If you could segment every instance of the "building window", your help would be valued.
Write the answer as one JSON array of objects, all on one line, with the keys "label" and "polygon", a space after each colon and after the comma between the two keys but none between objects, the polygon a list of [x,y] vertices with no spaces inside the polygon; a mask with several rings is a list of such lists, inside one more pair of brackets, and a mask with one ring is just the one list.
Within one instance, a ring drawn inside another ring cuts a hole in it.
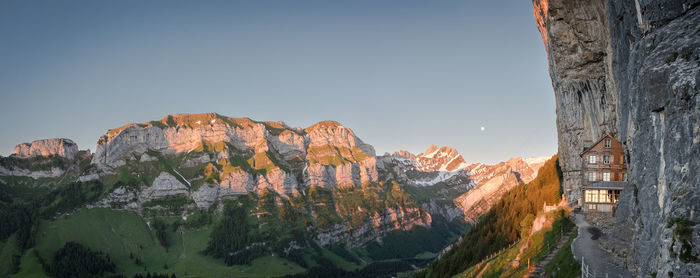
[{"label": "building window", "polygon": [[589,157],[589,164],[595,164],[596,162],[596,156],[592,155],[590,156]]},{"label": "building window", "polygon": [[585,202],[590,203],[595,203],[599,202],[599,190],[585,190]]},{"label": "building window", "polygon": [[606,156],[608,155],[604,156],[604,164],[610,164],[610,156]]},{"label": "building window", "polygon": [[611,203],[612,201],[613,196],[612,195],[612,191],[610,190],[599,190],[600,196],[599,202],[600,201],[602,203]]},{"label": "building window", "polygon": [[597,210],[597,205],[595,204],[589,204],[588,207],[589,210]]},{"label": "building window", "polygon": [[610,139],[606,139],[604,144],[605,148],[610,148],[611,146],[611,141]]},{"label": "building window", "polygon": [[588,175],[588,181],[595,181],[596,179],[596,173],[594,172],[589,172]]},{"label": "building window", "polygon": [[605,173],[603,173],[603,181],[610,181],[611,175],[611,173],[607,172]]},{"label": "building window", "polygon": [[628,175],[627,173],[623,173],[622,176],[622,180],[624,181],[628,181]]}]

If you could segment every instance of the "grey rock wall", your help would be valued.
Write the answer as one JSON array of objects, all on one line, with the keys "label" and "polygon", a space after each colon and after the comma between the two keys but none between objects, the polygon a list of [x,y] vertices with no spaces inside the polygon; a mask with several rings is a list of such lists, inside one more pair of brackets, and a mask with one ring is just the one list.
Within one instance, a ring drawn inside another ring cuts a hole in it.
[{"label": "grey rock wall", "polygon": [[621,0],[593,1],[542,1],[534,0],[535,17],[548,53],[550,72],[557,101],[557,120],[560,160],[570,200],[579,196],[581,162],[578,155],[582,148],[605,133],[610,133],[624,144],[629,159],[630,185],[624,190],[617,210],[615,231],[608,244],[617,254],[626,258],[627,267],[641,276],[654,274],[658,277],[691,277],[700,274],[700,224],[700,192],[698,188],[700,184],[700,98],[698,87],[700,76],[700,1],[683,0],[667,1]]}]

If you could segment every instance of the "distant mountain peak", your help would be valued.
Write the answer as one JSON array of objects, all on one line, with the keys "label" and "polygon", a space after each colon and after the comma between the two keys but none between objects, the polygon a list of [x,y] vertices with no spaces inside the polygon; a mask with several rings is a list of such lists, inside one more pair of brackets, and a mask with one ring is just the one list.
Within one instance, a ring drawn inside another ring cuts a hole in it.
[{"label": "distant mountain peak", "polygon": [[400,150],[395,152],[394,151],[393,155],[396,156],[408,159],[415,160],[416,160],[416,155],[406,150]]},{"label": "distant mountain peak", "polygon": [[306,132],[308,133],[315,130],[324,129],[328,129],[345,128],[343,125],[336,121],[327,120],[325,121],[321,121],[305,129]]},{"label": "distant mountain peak", "polygon": [[464,169],[468,166],[463,158],[456,149],[447,146],[439,147],[431,144],[425,152],[418,155],[416,157],[418,164],[418,168],[423,171],[433,171],[452,172]]}]

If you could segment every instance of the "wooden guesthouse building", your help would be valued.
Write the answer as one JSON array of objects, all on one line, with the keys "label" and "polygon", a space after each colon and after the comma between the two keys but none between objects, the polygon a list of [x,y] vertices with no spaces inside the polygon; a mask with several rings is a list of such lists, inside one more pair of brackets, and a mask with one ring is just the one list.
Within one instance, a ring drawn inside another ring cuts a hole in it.
[{"label": "wooden guesthouse building", "polygon": [[588,212],[613,212],[620,195],[626,184],[628,172],[627,171],[627,163],[622,144],[610,135],[606,135],[588,149],[581,153],[583,168],[583,184],[582,188],[583,206],[583,211]]}]

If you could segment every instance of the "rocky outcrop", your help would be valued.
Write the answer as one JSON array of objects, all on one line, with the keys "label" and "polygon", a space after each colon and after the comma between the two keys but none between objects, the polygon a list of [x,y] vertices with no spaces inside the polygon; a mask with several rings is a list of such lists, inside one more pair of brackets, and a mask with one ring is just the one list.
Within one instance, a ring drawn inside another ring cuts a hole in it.
[{"label": "rocky outcrop", "polygon": [[48,170],[34,170],[34,171],[26,169],[16,168],[7,169],[7,168],[0,166],[0,176],[19,176],[30,177],[34,179],[45,178],[56,178],[62,176],[65,172],[65,170],[57,167],[53,167]]},{"label": "rocky outcrop", "polygon": [[407,208],[403,209],[388,209],[382,214],[377,213],[371,216],[369,220],[365,224],[358,228],[354,229],[349,229],[346,225],[338,224],[325,231],[320,232],[315,235],[314,239],[318,244],[323,246],[340,243],[344,244],[349,248],[359,247],[368,242],[380,238],[393,230],[409,230],[416,226],[430,226],[432,220],[430,214],[420,212],[419,208]]},{"label": "rocky outcrop", "polygon": [[649,275],[655,272],[657,277],[692,276],[700,272],[700,216],[700,192],[696,189],[700,181],[700,146],[700,96],[698,86],[700,75],[700,39],[698,27],[700,23],[700,0],[652,1],[630,0],[584,1],[550,1],[534,0],[535,17],[548,53],[550,73],[557,101],[557,117],[560,163],[565,176],[564,185],[570,201],[575,201],[580,195],[581,163],[578,153],[585,147],[605,134],[610,134],[623,143],[629,158],[630,184],[623,192],[617,211],[617,222],[612,241],[617,247],[615,252],[626,257],[628,267],[639,275]]},{"label": "rocky outcrop", "polygon": [[[78,151],[77,145],[68,139],[47,139],[43,140],[38,140],[31,143],[24,143],[16,146],[13,154],[8,157],[4,157],[0,156],[0,176],[16,176],[29,177],[36,180],[47,178],[56,178],[63,177],[62,181],[75,181],[80,174],[80,164],[91,161],[92,155],[89,151]],[[53,181],[45,181],[49,183],[41,183],[43,184],[52,184]],[[89,180],[78,180],[84,182]]]},{"label": "rocky outcrop", "polygon": [[504,193],[521,183],[527,183],[531,181],[536,177],[539,170],[543,165],[542,159],[532,159],[512,158],[510,160],[493,165],[486,165],[479,163],[472,164],[467,167],[471,180],[477,185],[454,200],[455,204],[463,210],[465,221],[474,222],[480,216],[489,210],[494,203],[499,200]]},{"label": "rocky outcrop", "polygon": [[166,172],[162,172],[154,181],[151,187],[146,188],[141,191],[139,198],[142,203],[151,200],[167,197],[179,195],[188,195],[188,189],[185,185],[172,175]]},{"label": "rocky outcrop", "polygon": [[248,192],[253,192],[254,190],[255,182],[251,174],[240,169],[232,171],[226,176],[219,185],[221,187],[229,191],[235,192],[240,194],[244,194]]},{"label": "rocky outcrop", "polygon": [[23,143],[15,146],[13,155],[20,158],[30,158],[39,156],[41,157],[58,156],[73,160],[78,153],[78,145],[71,140],[63,138],[55,138],[53,139],[49,139],[37,140],[30,143]]},{"label": "rocky outcrop", "polygon": [[[104,198],[93,204],[87,207],[106,207],[137,210],[142,207],[142,205],[150,201],[169,197],[182,196],[189,196],[189,191],[187,186],[180,181],[174,176],[166,172],[162,172],[156,178],[151,186],[138,190],[131,185],[117,187]],[[199,198],[207,198],[198,195]]]}]

